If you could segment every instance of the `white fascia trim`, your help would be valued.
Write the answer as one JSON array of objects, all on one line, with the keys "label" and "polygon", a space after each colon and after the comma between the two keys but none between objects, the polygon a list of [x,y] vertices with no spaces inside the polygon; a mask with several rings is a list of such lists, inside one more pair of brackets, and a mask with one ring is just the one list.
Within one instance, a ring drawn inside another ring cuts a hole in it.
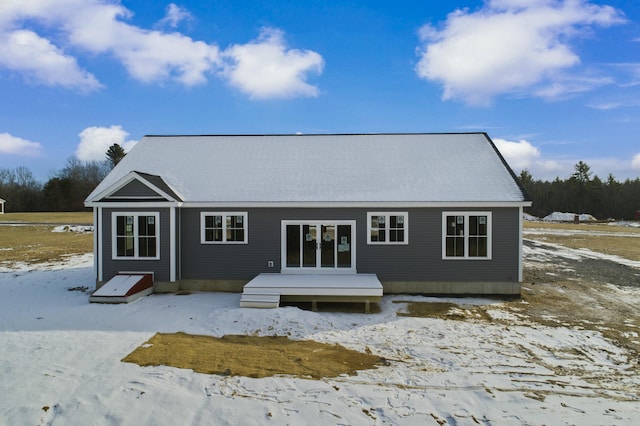
[{"label": "white fascia trim", "polygon": [[102,208],[96,207],[97,212],[98,224],[97,222],[98,230],[98,256],[97,260],[98,272],[98,280],[103,283],[103,273],[104,251],[104,226],[103,228],[104,220],[104,213]]},{"label": "white fascia trim", "polygon": [[94,276],[97,281],[100,281],[101,275],[100,271],[101,271],[100,265],[101,259],[99,248],[101,247],[100,242],[101,244],[100,236],[102,232],[100,214],[101,213],[99,208],[93,208],[93,215],[94,229],[93,242],[94,264]]},{"label": "white fascia trim", "polygon": [[413,201],[405,202],[396,201],[390,202],[383,201],[377,202],[311,202],[307,201],[299,202],[292,201],[276,202],[235,201],[233,202],[184,202],[180,205],[185,208],[231,208],[235,209],[242,208],[328,208],[365,208],[378,209],[387,208],[391,209],[404,208],[423,208],[427,207],[436,208],[459,208],[481,209],[506,207],[510,208],[525,207],[531,206],[531,202],[527,201],[515,202],[500,202],[496,201],[480,202],[449,202],[445,201],[431,202],[417,202]]},{"label": "white fascia trim", "polygon": [[524,222],[523,213],[523,209],[521,206],[519,209],[519,223],[518,252],[518,282],[522,283],[523,279],[523,220]]},{"label": "white fascia trim", "polygon": [[170,282],[176,282],[176,219],[176,211],[175,207],[171,207],[169,211],[170,229],[170,266]]},{"label": "white fascia trim", "polygon": [[93,207],[112,208],[116,209],[125,208],[139,209],[146,208],[160,208],[181,207],[183,203],[177,202],[86,202],[85,205],[87,207]]}]

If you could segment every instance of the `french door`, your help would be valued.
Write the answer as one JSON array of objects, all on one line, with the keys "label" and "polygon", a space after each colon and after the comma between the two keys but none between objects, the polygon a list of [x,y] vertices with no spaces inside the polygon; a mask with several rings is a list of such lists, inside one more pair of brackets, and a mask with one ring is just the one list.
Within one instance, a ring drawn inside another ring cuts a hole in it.
[{"label": "french door", "polygon": [[355,272],[355,221],[282,221],[282,272]]}]

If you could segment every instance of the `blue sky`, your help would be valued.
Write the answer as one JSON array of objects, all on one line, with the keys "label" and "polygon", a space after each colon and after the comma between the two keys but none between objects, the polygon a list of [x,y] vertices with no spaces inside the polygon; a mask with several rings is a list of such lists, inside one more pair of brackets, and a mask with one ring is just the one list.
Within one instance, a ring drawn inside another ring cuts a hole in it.
[{"label": "blue sky", "polygon": [[538,179],[568,178],[577,162],[583,160],[603,179],[611,172],[618,180],[640,177],[640,3],[636,0],[589,1],[575,0],[400,1],[192,1],[169,3],[146,0],[1,0],[0,5],[0,168],[28,167],[42,183],[57,173],[73,155],[84,161],[104,159],[106,148],[114,142],[129,148],[145,134],[213,134],[443,132],[487,131],[517,173],[525,167]]}]

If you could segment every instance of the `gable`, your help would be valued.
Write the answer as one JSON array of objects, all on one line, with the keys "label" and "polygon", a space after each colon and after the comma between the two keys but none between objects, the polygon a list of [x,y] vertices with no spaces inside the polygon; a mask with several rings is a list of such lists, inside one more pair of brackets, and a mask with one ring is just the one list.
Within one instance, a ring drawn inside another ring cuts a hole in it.
[{"label": "gable", "polygon": [[165,202],[180,201],[180,197],[165,183],[161,177],[143,173],[132,172],[97,195],[95,201],[110,202],[128,202],[133,201],[156,202]]},{"label": "gable", "polygon": [[107,197],[105,198],[112,199],[120,199],[143,198],[147,199],[151,198],[164,199],[161,195],[149,187],[138,180],[133,180]]}]

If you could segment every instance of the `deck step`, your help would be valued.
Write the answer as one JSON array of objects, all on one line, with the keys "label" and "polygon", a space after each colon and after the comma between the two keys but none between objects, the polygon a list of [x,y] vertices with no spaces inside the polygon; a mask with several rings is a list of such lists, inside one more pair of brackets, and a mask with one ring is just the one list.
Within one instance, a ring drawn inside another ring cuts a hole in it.
[{"label": "deck step", "polygon": [[278,308],[280,301],[280,294],[274,293],[242,293],[240,301],[240,307],[255,308]]}]

